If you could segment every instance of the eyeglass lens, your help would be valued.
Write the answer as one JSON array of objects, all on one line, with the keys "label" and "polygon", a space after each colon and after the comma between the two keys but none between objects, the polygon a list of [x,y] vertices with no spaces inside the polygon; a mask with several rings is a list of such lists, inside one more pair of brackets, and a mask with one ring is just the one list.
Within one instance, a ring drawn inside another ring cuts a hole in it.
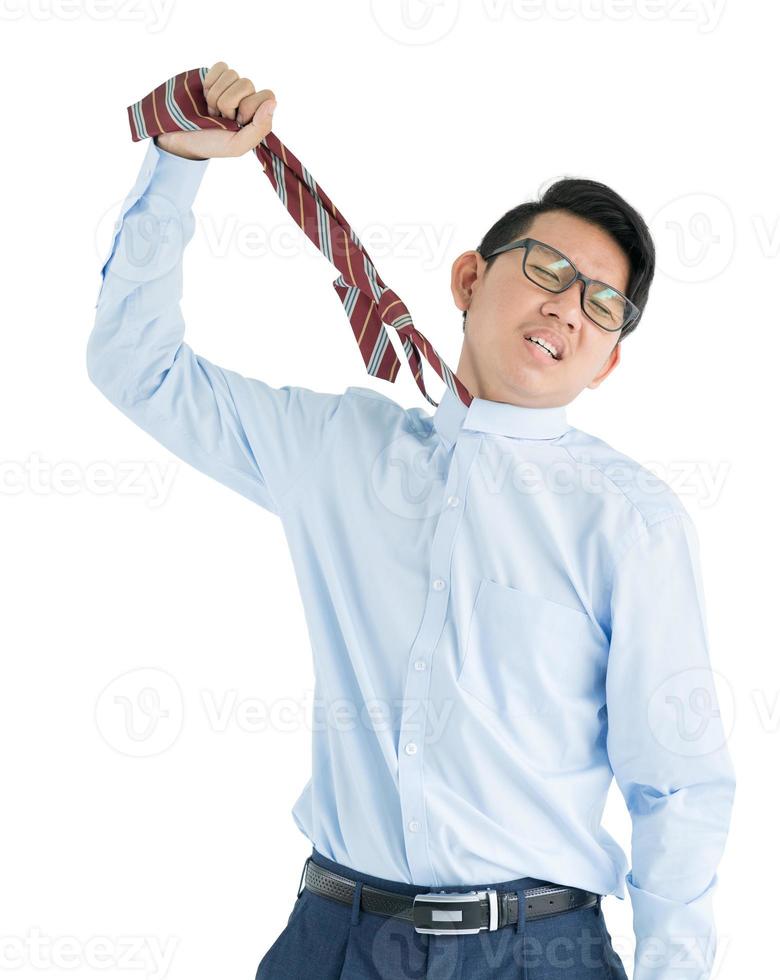
[{"label": "eyeglass lens", "polygon": [[[567,288],[573,280],[576,273],[573,267],[563,255],[556,250],[535,242],[527,251],[525,262],[525,273],[534,283],[554,292],[560,292]],[[628,313],[624,298],[613,290],[607,283],[593,282],[587,286],[583,300],[586,312],[596,323],[610,330],[615,330],[624,324]]]}]

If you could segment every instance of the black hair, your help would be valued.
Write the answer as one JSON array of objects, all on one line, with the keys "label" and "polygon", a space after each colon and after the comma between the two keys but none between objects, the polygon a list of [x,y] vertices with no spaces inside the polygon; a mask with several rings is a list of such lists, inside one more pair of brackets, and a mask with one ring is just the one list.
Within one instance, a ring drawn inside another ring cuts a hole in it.
[{"label": "black hair", "polygon": [[[561,178],[551,185],[538,200],[522,203],[504,214],[486,233],[476,250],[484,256],[499,247],[525,236],[537,215],[552,211],[565,211],[595,224],[610,234],[626,255],[630,264],[629,280],[626,295],[640,309],[640,314],[619,336],[619,342],[637,327],[642,317],[655,271],[655,247],[648,228],[641,215],[611,188],[600,182],[584,178]],[[486,259],[488,269],[497,256]],[[463,311],[463,329],[465,329],[467,311]]]}]

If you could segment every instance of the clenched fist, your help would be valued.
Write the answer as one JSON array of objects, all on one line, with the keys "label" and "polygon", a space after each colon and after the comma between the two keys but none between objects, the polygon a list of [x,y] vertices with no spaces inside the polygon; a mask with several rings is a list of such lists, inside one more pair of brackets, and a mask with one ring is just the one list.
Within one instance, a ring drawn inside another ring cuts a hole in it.
[{"label": "clenched fist", "polygon": [[154,138],[157,145],[168,152],[189,159],[206,159],[218,157],[237,157],[254,148],[271,131],[273,112],[277,102],[271,89],[256,91],[250,79],[241,77],[223,61],[219,61],[209,70],[204,79],[203,86],[210,116],[226,118],[237,121],[241,127],[237,132],[214,129],[159,134]]}]

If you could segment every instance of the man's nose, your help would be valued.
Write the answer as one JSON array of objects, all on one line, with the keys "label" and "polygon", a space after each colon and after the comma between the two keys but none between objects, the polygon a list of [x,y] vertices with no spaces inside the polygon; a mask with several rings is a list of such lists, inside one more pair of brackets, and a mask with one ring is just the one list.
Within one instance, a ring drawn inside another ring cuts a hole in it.
[{"label": "man's nose", "polygon": [[549,297],[542,308],[542,314],[551,313],[555,315],[564,323],[573,328],[577,329],[581,327],[584,315],[581,303],[581,282],[575,281],[566,289]]}]

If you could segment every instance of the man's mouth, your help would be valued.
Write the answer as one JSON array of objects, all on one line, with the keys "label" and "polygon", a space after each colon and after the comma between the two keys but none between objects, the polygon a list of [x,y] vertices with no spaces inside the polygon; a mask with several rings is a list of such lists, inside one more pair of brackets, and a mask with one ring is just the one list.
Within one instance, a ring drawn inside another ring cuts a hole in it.
[{"label": "man's mouth", "polygon": [[551,360],[561,360],[562,356],[562,352],[557,345],[542,337],[534,334],[531,334],[524,338],[535,350],[540,352],[540,355]]}]

